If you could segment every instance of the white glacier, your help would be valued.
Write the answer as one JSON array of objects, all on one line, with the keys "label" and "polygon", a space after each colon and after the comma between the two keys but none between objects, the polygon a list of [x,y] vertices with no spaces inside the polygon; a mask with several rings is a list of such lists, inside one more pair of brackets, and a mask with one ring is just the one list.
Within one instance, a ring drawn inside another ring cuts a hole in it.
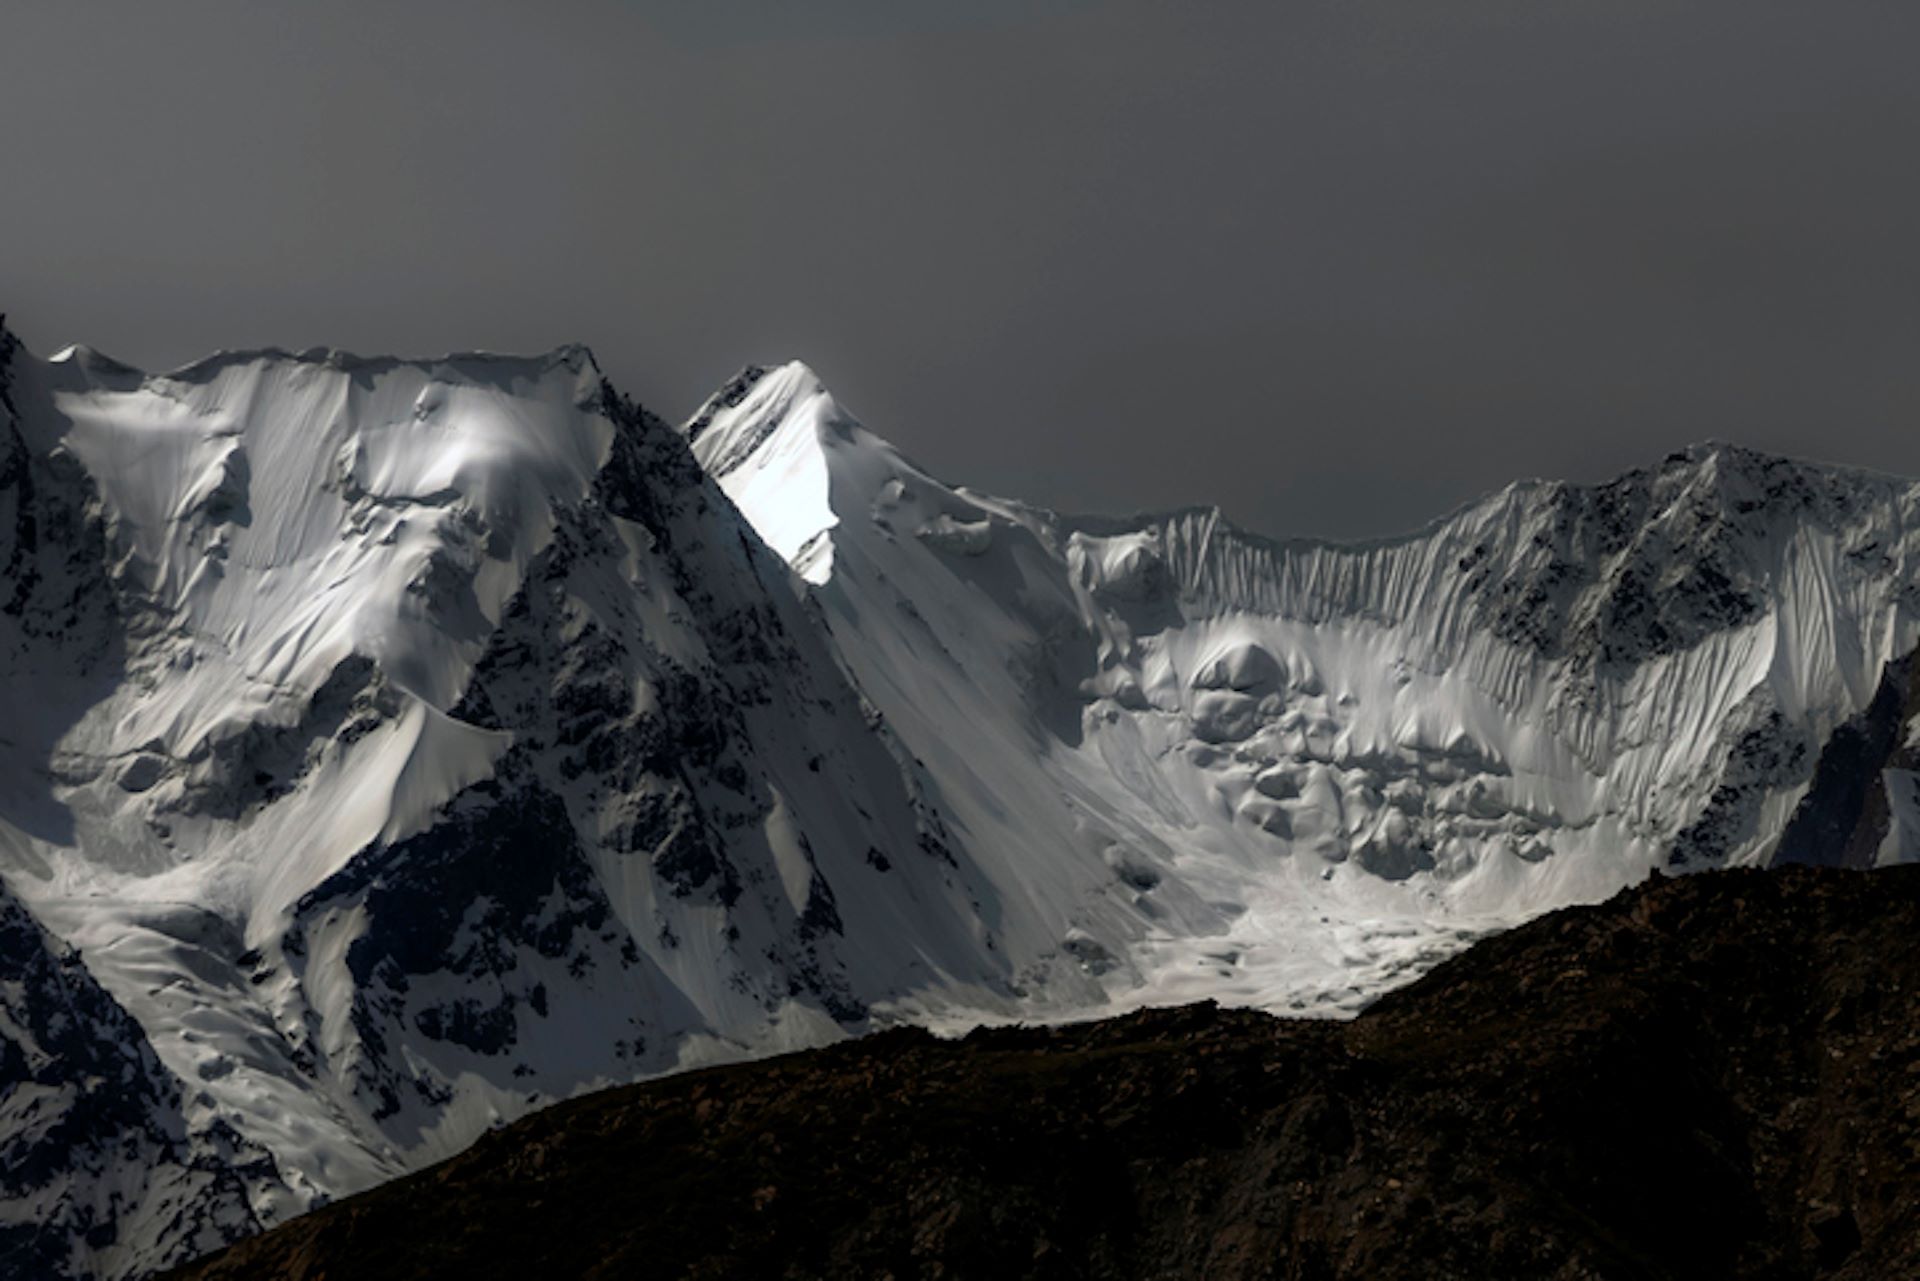
[{"label": "white glacier", "polygon": [[[1703,445],[1606,487],[1523,482],[1406,537],[1353,545],[1259,540],[1203,509],[1124,521],[1072,519],[940,483],[863,429],[800,364],[743,374],[689,424],[695,453],[757,528],[816,528],[805,592],[822,610],[842,661],[928,771],[940,800],[1008,894],[1031,902],[1029,966],[1076,959],[1097,972],[1110,1007],[1209,996],[1285,1011],[1349,1012],[1481,932],[1639,881],[1650,869],[1764,862],[1810,780],[1821,741],[1868,700],[1884,666],[1920,639],[1914,579],[1916,487],[1904,481]],[[826,472],[833,520],[818,517],[818,474]],[[774,474],[810,477],[797,492],[768,483]]]}]

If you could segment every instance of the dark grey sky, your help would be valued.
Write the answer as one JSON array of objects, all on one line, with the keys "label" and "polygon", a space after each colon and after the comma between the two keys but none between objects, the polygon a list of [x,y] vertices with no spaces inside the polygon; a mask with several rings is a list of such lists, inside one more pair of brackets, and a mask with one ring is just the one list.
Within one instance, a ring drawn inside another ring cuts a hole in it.
[{"label": "dark grey sky", "polygon": [[676,419],[742,362],[804,357],[864,419],[944,477],[1059,506],[1110,510],[1215,500],[1246,525],[1276,533],[1370,534],[1407,528],[1516,475],[1603,476],[1706,436],[1920,474],[1920,4],[1842,0],[1257,0],[575,0],[301,4],[7,0],[0,21],[0,306],[38,350],[80,339],[147,368],[175,365],[219,346],[322,345],[408,353],[590,342],[618,383]]}]

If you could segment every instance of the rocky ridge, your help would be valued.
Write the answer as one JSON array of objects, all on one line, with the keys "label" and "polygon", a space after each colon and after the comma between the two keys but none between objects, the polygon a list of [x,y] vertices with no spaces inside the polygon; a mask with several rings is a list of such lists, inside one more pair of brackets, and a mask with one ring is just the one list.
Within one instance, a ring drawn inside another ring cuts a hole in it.
[{"label": "rocky ridge", "polygon": [[174,1275],[198,1279],[570,1275],[1127,1278],[1886,1278],[1920,1268],[1920,1213],[1909,1194],[1920,1171],[1920,1039],[1911,1017],[1920,965],[1920,874],[1907,867],[1869,875],[1791,867],[1657,880],[1597,907],[1563,909],[1474,948],[1343,1025],[1193,1005],[1069,1027],[986,1030],[952,1042],[905,1030],[757,1064],[710,1070],[572,1101],[493,1134],[455,1160],[291,1223]]}]

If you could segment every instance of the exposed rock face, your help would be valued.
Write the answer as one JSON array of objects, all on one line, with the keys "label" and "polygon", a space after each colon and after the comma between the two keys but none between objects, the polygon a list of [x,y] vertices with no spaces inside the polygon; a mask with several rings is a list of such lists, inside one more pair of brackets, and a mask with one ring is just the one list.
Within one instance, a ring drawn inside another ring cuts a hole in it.
[{"label": "exposed rock face", "polygon": [[1910,861],[1920,856],[1920,830],[1913,818],[1920,805],[1920,791],[1915,784],[1920,765],[1920,742],[1915,739],[1920,724],[1920,651],[1913,651],[1888,663],[1869,706],[1836,730],[1824,747],[1811,786],[1796,807],[1775,852],[1774,863],[1869,868],[1883,861]]},{"label": "exposed rock face", "polygon": [[451,1162],[296,1221],[177,1274],[195,1279],[574,1275],[1075,1277],[1344,1278],[1885,1278],[1919,1269],[1920,1034],[1910,1014],[1920,974],[1920,869],[1873,874],[1798,869],[1715,873],[1650,884],[1595,908],[1566,909],[1482,944],[1346,1024],[1286,1021],[1199,1005],[1062,1028],[983,1031],[953,1043],[903,1031],[760,1064],[717,1069],[568,1102],[493,1135]]},{"label": "exposed rock face", "polygon": [[[108,1273],[181,1261],[260,1227],[247,1197],[249,1180],[272,1179],[272,1162],[218,1122],[208,1132],[190,1136],[183,1106],[183,1084],[163,1068],[139,1025],[95,981],[77,954],[49,938],[21,905],[0,889],[0,1151],[0,1272],[23,1278]],[[164,1238],[165,1249],[147,1250],[151,1236]]]}]

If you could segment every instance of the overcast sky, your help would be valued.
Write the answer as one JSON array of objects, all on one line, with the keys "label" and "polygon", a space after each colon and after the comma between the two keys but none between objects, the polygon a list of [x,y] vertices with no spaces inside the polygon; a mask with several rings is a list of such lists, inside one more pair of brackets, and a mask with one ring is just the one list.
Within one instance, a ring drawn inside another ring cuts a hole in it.
[{"label": "overcast sky", "polygon": [[1403,530],[1521,474],[1598,479],[1708,436],[1920,475],[1920,5],[1908,0],[1397,0],[582,0],[337,3],[8,0],[0,8],[0,310],[37,350],[82,340],[144,368],[172,367],[218,347],[325,345],[408,354],[590,342],[615,381],[675,420],[742,363],[803,357],[866,422],[944,478],[1065,508],[1115,511],[1209,501],[1264,532],[1354,536]]}]

